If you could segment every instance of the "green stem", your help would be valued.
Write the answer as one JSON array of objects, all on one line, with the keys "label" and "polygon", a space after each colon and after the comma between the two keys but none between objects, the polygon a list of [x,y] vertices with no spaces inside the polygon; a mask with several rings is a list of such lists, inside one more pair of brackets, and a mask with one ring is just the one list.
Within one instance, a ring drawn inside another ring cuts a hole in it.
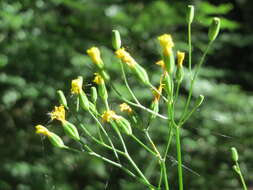
[{"label": "green stem", "polygon": [[158,186],[158,190],[161,190],[161,185],[163,177],[163,168],[161,167],[159,181]]},{"label": "green stem", "polygon": [[116,157],[118,161],[120,161],[118,155],[114,146],[110,138],[100,122],[94,114],[90,111],[89,112],[94,119],[97,123],[100,128],[107,138],[110,144],[114,151],[115,157]]},{"label": "green stem", "polygon": [[177,151],[178,167],[178,174],[179,186],[179,190],[183,190],[183,179],[182,164],[181,151],[180,136],[180,128],[177,126],[175,126],[176,132],[176,143]]},{"label": "green stem", "polygon": [[167,174],[165,162],[164,160],[161,165],[162,167],[164,179],[165,185],[165,189],[168,190],[169,190],[169,187]]},{"label": "green stem", "polygon": [[191,23],[188,23],[188,45],[189,49],[188,50],[189,56],[188,60],[189,64],[189,68],[190,74],[191,76],[191,71],[192,57],[192,51],[191,36]]},{"label": "green stem", "polygon": [[191,80],[189,93],[186,104],[185,105],[183,113],[179,122],[179,126],[181,126],[181,123],[183,119],[184,118],[189,106],[192,95],[193,87],[198,74],[199,70],[204,62],[205,58],[210,47],[212,43],[211,41],[210,41],[203,54],[198,65],[196,66],[196,70],[195,70],[193,78]]},{"label": "green stem", "polygon": [[240,178],[241,182],[243,186],[243,188],[244,190],[248,190],[248,188],[247,187],[244,179],[239,165],[237,161],[236,164],[236,165],[239,170],[238,172],[237,172]]},{"label": "green stem", "polygon": [[127,88],[133,98],[137,104],[141,104],[140,103],[134,94],[130,87],[126,78],[126,73],[125,75],[124,67],[122,61],[120,61],[121,69],[124,81]]},{"label": "green stem", "polygon": [[134,135],[132,133],[131,137],[139,144],[149,152],[155,156],[156,156],[158,155],[143,143]]}]

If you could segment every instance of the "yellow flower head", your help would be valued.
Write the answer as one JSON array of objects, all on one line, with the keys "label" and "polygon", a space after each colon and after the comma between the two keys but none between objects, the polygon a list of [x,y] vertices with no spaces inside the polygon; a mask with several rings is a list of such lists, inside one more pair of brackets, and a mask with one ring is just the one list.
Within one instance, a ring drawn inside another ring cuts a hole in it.
[{"label": "yellow flower head", "polygon": [[177,58],[178,66],[181,67],[182,67],[183,62],[185,57],[185,53],[183,52],[177,51]]},{"label": "yellow flower head", "polygon": [[82,79],[78,78],[73,80],[72,79],[71,88],[71,93],[74,94],[80,94],[80,93],[82,89]]},{"label": "yellow flower head", "polygon": [[51,132],[45,127],[41,125],[36,125],[35,128],[36,128],[36,132],[37,134],[41,134],[46,136],[50,136],[51,134]]},{"label": "yellow flower head", "polygon": [[128,104],[124,103],[123,103],[119,105],[120,107],[120,109],[123,113],[125,111],[129,113],[132,113],[132,109]]},{"label": "yellow flower head", "polygon": [[116,120],[121,118],[121,116],[119,116],[112,110],[109,110],[105,111],[102,115],[102,121],[105,122],[109,122],[110,120],[111,119],[112,119]]},{"label": "yellow flower head", "polygon": [[87,54],[90,56],[94,63],[98,65],[101,64],[102,64],[102,59],[101,58],[99,49],[96,47],[91,47],[91,48],[87,50]]},{"label": "yellow flower head", "polygon": [[60,121],[63,122],[67,121],[65,119],[65,110],[63,105],[57,107],[56,105],[54,108],[54,112],[53,110],[50,114],[52,120],[53,120],[55,119]]},{"label": "yellow flower head", "polygon": [[158,86],[157,91],[155,90],[153,90],[154,98],[155,101],[159,101],[162,93],[162,90],[164,86],[164,84],[160,83],[159,88]]},{"label": "yellow flower head", "polygon": [[99,85],[104,84],[104,80],[102,76],[98,73],[95,73],[95,77],[93,81],[94,82]]},{"label": "yellow flower head", "polygon": [[174,45],[171,35],[167,34],[162,34],[164,35],[159,36],[158,39],[163,50],[163,54],[166,55],[170,55],[172,51],[172,49],[174,46]]},{"label": "yellow flower head", "polygon": [[161,66],[164,70],[165,68],[165,64],[163,60],[159,60],[161,61],[158,61],[154,64]]},{"label": "yellow flower head", "polygon": [[134,67],[137,63],[131,56],[124,48],[121,48],[119,49],[115,52],[116,56],[122,60],[124,62],[130,67]]}]

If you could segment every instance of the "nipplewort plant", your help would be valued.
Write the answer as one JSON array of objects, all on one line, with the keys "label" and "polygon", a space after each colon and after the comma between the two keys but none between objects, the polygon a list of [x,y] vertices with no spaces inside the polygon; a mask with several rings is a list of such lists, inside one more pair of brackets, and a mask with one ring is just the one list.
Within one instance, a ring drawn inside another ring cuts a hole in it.
[{"label": "nipplewort plant", "polygon": [[[65,145],[62,139],[56,134],[50,131],[45,126],[39,125],[36,126],[36,133],[46,136],[54,146],[71,151],[85,153],[98,158],[114,166],[119,168],[151,190],[163,189],[170,190],[170,184],[174,183],[175,179],[168,179],[167,162],[171,143],[174,138],[176,142],[177,158],[177,167],[179,190],[184,190],[183,172],[182,165],[181,138],[180,133],[181,129],[194,112],[198,109],[204,100],[204,96],[200,94],[197,99],[193,100],[192,95],[194,85],[201,67],[204,62],[209,49],[219,34],[220,24],[220,19],[215,17],[210,25],[208,35],[209,41],[199,62],[192,67],[191,25],[194,19],[194,6],[189,5],[187,17],[188,35],[188,63],[187,67],[189,75],[185,76],[184,68],[185,52],[180,51],[174,52],[174,44],[172,36],[168,34],[161,35],[157,38],[161,49],[161,60],[155,63],[163,68],[158,88],[151,84],[148,73],[131,55],[122,45],[120,34],[117,30],[113,30],[112,34],[112,43],[116,56],[119,61],[124,84],[132,98],[132,100],[127,99],[114,84],[106,68],[107,64],[103,61],[100,51],[97,47],[92,47],[86,51],[96,66],[95,76],[93,81],[96,85],[90,88],[91,96],[88,97],[83,87],[83,77],[80,76],[72,81],[70,91],[75,100],[76,105],[75,109],[69,105],[64,94],[61,90],[56,91],[58,92],[60,105],[55,107],[50,114],[51,120],[58,120],[61,124],[66,135],[81,145],[80,149],[75,148]],[[144,174],[142,170],[134,160],[128,150],[128,146],[125,140],[126,137],[130,138],[156,159],[159,167],[160,176],[151,181]],[[137,108],[146,111],[149,115],[147,119],[149,124],[154,119],[161,119],[166,120],[168,126],[162,126],[167,129],[168,135],[166,146],[164,150],[159,150],[149,134],[149,125],[145,126],[139,119]],[[153,94],[153,99],[150,103],[150,107],[146,107],[136,97],[127,80],[126,71],[136,77],[145,87],[150,89]],[[91,132],[91,129],[82,123],[73,123],[67,120],[65,112],[71,112],[76,113],[88,113],[94,121],[97,127],[97,133]],[[179,119],[175,118],[176,109],[180,88],[183,79],[190,81],[190,87],[183,111]],[[127,116],[122,116],[114,111],[113,107],[108,99],[109,95],[108,92],[114,92],[122,103],[119,108]],[[106,157],[95,151],[91,144],[86,143],[86,138],[90,139],[96,144],[112,152],[111,157]],[[148,142],[144,142],[133,130],[136,127],[145,135]],[[120,147],[116,145],[115,138],[112,138],[111,128],[120,142]],[[236,159],[234,159],[236,163],[235,170],[244,182]],[[167,114],[161,113],[160,106],[167,106]],[[193,101],[193,108],[189,105]],[[102,102],[99,106],[97,100]]]}]

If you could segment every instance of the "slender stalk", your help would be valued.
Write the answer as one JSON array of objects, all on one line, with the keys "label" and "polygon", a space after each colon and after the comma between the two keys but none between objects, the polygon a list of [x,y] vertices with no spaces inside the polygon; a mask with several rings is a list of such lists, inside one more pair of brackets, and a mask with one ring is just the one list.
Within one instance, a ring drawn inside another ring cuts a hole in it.
[{"label": "slender stalk", "polygon": [[153,141],[149,135],[148,131],[146,130],[145,129],[145,134],[147,137],[154,150],[156,154],[156,157],[157,155],[160,161],[162,160],[162,159],[160,154]]},{"label": "slender stalk", "polygon": [[159,181],[158,186],[158,190],[161,190],[161,185],[163,177],[163,168],[161,167]]},{"label": "slender stalk", "polygon": [[188,26],[188,48],[189,58],[188,56],[189,68],[190,74],[191,76],[191,71],[192,57],[192,50],[191,35],[191,24],[189,21]]},{"label": "slender stalk", "polygon": [[134,135],[132,133],[131,137],[139,144],[149,152],[155,156],[156,156],[158,155],[143,143]]},{"label": "slender stalk", "polygon": [[238,171],[237,172],[240,178],[241,182],[243,186],[243,188],[244,190],[248,190],[248,188],[247,187],[244,179],[242,173],[238,162],[236,162],[236,166],[238,169]]},{"label": "slender stalk", "polygon": [[100,122],[94,114],[90,111],[89,112],[94,119],[97,123],[100,128],[107,138],[110,144],[114,151],[115,157],[116,157],[118,161],[120,161],[118,155],[112,142],[110,138]]},{"label": "slender stalk", "polygon": [[140,103],[134,94],[130,87],[126,78],[125,69],[124,71],[124,66],[121,60],[120,61],[121,69],[124,81],[125,84],[128,90],[133,98],[137,104],[141,104]]},{"label": "slender stalk", "polygon": [[200,68],[204,62],[205,58],[210,47],[212,43],[211,41],[210,41],[203,54],[200,60],[200,61],[196,67],[196,70],[195,70],[193,78],[191,80],[189,93],[186,104],[185,105],[183,113],[179,122],[179,126],[181,126],[181,123],[183,119],[184,118],[189,106],[192,95],[193,87],[195,82]]},{"label": "slender stalk", "polygon": [[164,177],[165,189],[168,190],[169,190],[169,187],[167,174],[165,162],[164,160],[162,163],[163,177]]},{"label": "slender stalk", "polygon": [[183,190],[183,178],[182,165],[181,150],[180,135],[180,128],[177,126],[175,127],[176,131],[176,143],[177,151],[178,167],[178,172],[179,186],[179,190]]}]

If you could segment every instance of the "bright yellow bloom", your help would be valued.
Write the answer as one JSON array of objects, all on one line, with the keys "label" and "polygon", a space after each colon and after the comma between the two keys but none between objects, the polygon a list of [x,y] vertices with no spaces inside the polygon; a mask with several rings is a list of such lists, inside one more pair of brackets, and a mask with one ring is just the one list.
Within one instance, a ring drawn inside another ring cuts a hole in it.
[{"label": "bright yellow bloom", "polygon": [[158,86],[157,90],[153,90],[154,97],[154,101],[159,101],[162,93],[162,90],[164,86],[164,84],[160,83],[159,88]]},{"label": "bright yellow bloom", "polygon": [[129,113],[132,113],[132,109],[128,104],[124,103],[123,103],[119,105],[120,107],[120,109],[122,112],[125,111]]},{"label": "bright yellow bloom", "polygon": [[98,65],[102,64],[102,60],[101,58],[99,49],[96,47],[91,47],[91,48],[87,50],[87,54],[90,56],[94,63]]},{"label": "bright yellow bloom", "polygon": [[57,107],[56,105],[54,108],[54,112],[53,110],[50,114],[52,120],[53,120],[55,119],[60,121],[63,122],[67,121],[65,119],[65,110],[63,105]]},{"label": "bright yellow bloom", "polygon": [[119,116],[112,110],[109,110],[105,111],[102,115],[102,121],[105,122],[109,122],[110,120],[111,119],[112,119],[116,120],[121,118],[121,116]]},{"label": "bright yellow bloom", "polygon": [[71,93],[74,94],[80,94],[80,93],[82,89],[82,80],[79,78],[72,80],[71,87]]},{"label": "bright yellow bloom", "polygon": [[135,66],[137,63],[131,56],[124,48],[121,48],[119,49],[115,52],[116,56],[122,60],[124,62],[130,67],[135,67]]},{"label": "bright yellow bloom", "polygon": [[172,49],[174,46],[174,45],[171,35],[167,34],[164,34],[160,36],[159,35],[158,39],[163,50],[163,54],[167,56],[171,54],[172,53]]},{"label": "bright yellow bloom", "polygon": [[181,67],[182,67],[183,62],[185,57],[185,53],[183,52],[177,51],[177,58],[178,66]]},{"label": "bright yellow bloom", "polygon": [[47,136],[51,136],[52,133],[45,127],[41,125],[36,125],[35,128],[36,128],[36,132],[37,134],[41,134]]},{"label": "bright yellow bloom", "polygon": [[99,85],[104,84],[104,80],[102,76],[98,73],[95,73],[95,77],[93,81],[94,82]]}]

